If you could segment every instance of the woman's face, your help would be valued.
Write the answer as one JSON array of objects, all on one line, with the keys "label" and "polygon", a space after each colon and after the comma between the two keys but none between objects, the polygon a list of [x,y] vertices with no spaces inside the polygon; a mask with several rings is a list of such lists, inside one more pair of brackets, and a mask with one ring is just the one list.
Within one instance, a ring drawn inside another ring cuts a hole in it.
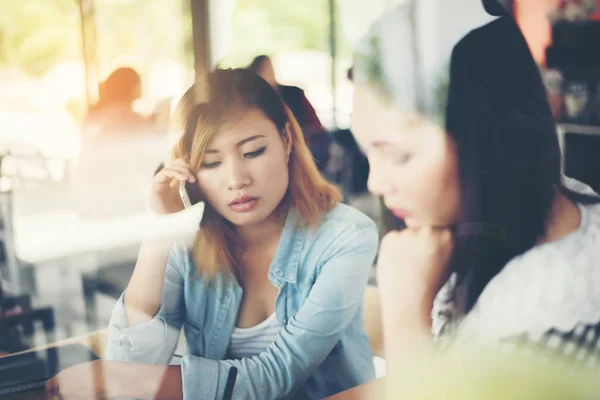
[{"label": "woman's face", "polygon": [[362,148],[366,151],[370,164],[369,188],[371,192],[384,198],[386,206],[398,217],[404,220],[408,227],[426,226],[448,226],[457,222],[460,214],[460,189],[456,149],[453,141],[440,127],[419,114],[401,111],[397,106],[386,102],[373,90],[366,85],[356,87],[353,110],[353,132]]},{"label": "woman's face", "polygon": [[235,225],[242,226],[260,223],[270,216],[280,203],[286,193],[289,184],[288,163],[291,146],[289,133],[285,142],[275,125],[259,109],[251,108],[240,117],[234,118],[220,129],[208,145],[200,170],[197,175],[199,185],[210,205],[221,215]]}]

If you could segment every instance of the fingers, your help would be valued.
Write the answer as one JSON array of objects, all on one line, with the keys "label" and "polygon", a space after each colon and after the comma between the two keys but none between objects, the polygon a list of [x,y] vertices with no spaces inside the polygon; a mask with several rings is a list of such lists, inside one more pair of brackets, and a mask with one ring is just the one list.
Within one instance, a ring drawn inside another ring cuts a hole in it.
[{"label": "fingers", "polygon": [[160,172],[168,177],[172,178],[191,182],[195,182],[195,177],[189,168],[182,167],[180,166],[174,165],[172,166],[167,166]]},{"label": "fingers", "polygon": [[419,225],[419,226],[407,227],[407,231],[419,236],[425,237],[429,237],[433,236],[438,237],[444,239],[452,237],[452,231],[450,227],[446,226]]},{"label": "fingers", "polygon": [[165,167],[167,170],[174,171],[188,175],[190,178],[194,178],[194,174],[188,166],[183,166],[179,164],[167,164]]},{"label": "fingers", "polygon": [[398,240],[404,240],[403,238],[411,240],[416,240],[430,242],[438,242],[444,244],[449,243],[453,241],[453,234],[451,229],[447,227],[421,226],[400,230],[392,231],[386,234],[381,241],[381,247],[395,247]]},{"label": "fingers", "polygon": [[169,164],[178,165],[187,168],[189,168],[189,164],[188,164],[187,160],[186,160],[182,158],[177,158],[179,159],[175,159],[167,163],[167,165]]},{"label": "fingers", "polygon": [[178,159],[167,163],[160,172],[156,174],[155,179],[154,177],[156,183],[163,183],[174,180],[181,181],[187,181],[192,183],[196,181],[196,177],[189,167],[185,161]]}]

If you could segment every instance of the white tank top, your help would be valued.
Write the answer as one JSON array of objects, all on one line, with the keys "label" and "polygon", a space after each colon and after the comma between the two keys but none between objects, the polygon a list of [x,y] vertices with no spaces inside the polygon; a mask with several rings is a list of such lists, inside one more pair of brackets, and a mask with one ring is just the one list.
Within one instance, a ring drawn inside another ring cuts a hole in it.
[{"label": "white tank top", "polygon": [[281,327],[280,326],[275,313],[256,326],[248,328],[234,328],[231,337],[229,348],[229,357],[236,359],[251,357],[260,353],[266,349],[270,344],[274,342]]}]

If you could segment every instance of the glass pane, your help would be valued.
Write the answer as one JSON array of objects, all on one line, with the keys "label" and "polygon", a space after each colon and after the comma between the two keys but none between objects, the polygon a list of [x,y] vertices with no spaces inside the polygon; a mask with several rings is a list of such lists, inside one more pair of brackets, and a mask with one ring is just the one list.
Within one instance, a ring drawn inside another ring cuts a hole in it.
[{"label": "glass pane", "polygon": [[[0,205],[1,256],[0,271],[1,284],[0,297],[0,311],[3,321],[0,325],[0,355],[48,342],[40,323],[54,319],[58,328],[52,331],[60,337],[68,336],[72,328],[83,332],[88,330],[81,322],[77,328],[72,325],[68,310],[57,305],[75,296],[73,289],[62,286],[58,268],[43,264],[42,259],[49,262],[46,250],[52,249],[52,238],[60,234],[65,226],[66,196],[70,173],[79,155],[80,147],[79,122],[85,114],[86,90],[85,68],[82,55],[80,12],[77,2],[70,0],[34,0],[25,2],[3,1],[0,18]],[[33,330],[24,329],[22,324],[12,324],[19,318],[34,320]],[[78,303],[83,310],[83,300]]]},{"label": "glass pane", "polygon": [[124,66],[132,67],[140,74],[142,82],[142,96],[137,105],[140,110],[147,113],[153,111],[156,103],[165,98],[176,98],[184,92],[193,80],[193,56],[190,2],[185,0],[169,1],[153,0],[149,1],[139,0],[124,1],[112,0],[96,0],[94,11],[98,46],[97,55],[100,76],[103,80],[116,68]]},{"label": "glass pane", "polygon": [[[84,2],[88,17],[85,34],[94,33],[86,43],[90,62],[85,66],[83,54],[81,16],[78,0],[32,0],[27,2],[3,1],[0,17],[0,276],[2,283],[0,298],[11,298],[11,306],[0,305],[0,311],[17,315],[50,307],[56,325],[45,332],[36,318],[33,333],[16,323],[17,331],[6,332],[4,323],[0,324],[0,355],[106,327],[115,298],[108,297],[122,291],[130,276],[142,236],[159,232],[147,217],[146,203],[150,182],[157,167],[167,157],[170,110],[194,79],[190,1],[121,1],[101,0]],[[119,96],[135,75],[118,78],[116,86],[105,80],[119,67],[133,67],[141,83],[140,90],[127,94],[133,108]],[[99,92],[109,96],[98,98],[92,89],[92,107],[87,107],[86,66],[90,87],[101,86]],[[143,129],[136,129],[131,121],[139,122]],[[99,273],[105,274],[103,283],[98,280]]]},{"label": "glass pane", "polygon": [[269,55],[273,61],[277,79],[280,84],[296,86],[304,90],[307,97],[315,109],[324,126],[331,127],[333,120],[332,108],[333,104],[331,86],[331,61],[329,35],[329,4],[327,0],[310,0],[306,2],[292,2],[283,7],[278,0],[239,0],[235,6],[232,18],[232,28],[230,45],[218,64],[227,67],[247,67],[254,57],[263,54]]}]

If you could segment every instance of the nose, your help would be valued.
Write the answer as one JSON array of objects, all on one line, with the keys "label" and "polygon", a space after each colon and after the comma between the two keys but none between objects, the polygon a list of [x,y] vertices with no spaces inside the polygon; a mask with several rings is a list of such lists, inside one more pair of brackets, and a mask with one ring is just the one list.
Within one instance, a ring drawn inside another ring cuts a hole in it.
[{"label": "nose", "polygon": [[371,193],[380,196],[384,196],[394,191],[394,184],[393,177],[390,170],[385,162],[374,157],[369,157],[369,161],[370,167],[368,181],[368,188]]},{"label": "nose", "polygon": [[228,163],[228,186],[229,190],[239,190],[245,188],[251,184],[251,180],[249,172],[247,168],[245,168],[242,161],[234,158]]}]

